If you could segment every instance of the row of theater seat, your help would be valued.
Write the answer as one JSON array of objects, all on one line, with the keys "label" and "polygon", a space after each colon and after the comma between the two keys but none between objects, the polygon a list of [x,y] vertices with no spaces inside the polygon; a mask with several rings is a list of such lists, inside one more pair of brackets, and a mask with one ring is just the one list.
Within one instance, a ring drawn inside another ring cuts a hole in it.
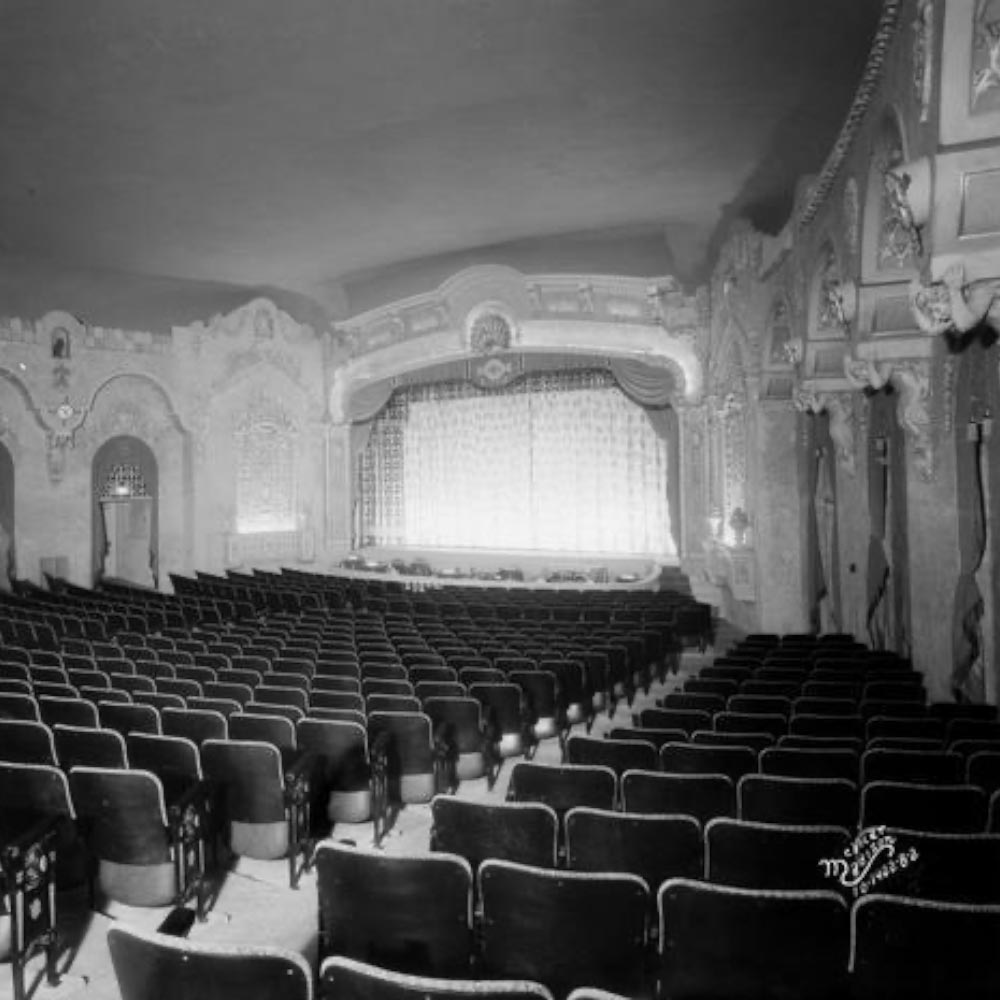
[{"label": "row of theater seat", "polygon": [[609,767],[582,765],[553,765],[518,762],[512,770],[508,795],[512,800],[544,802],[560,813],[579,804],[611,810],[619,806],[630,812],[688,815],[703,823],[719,816],[783,824],[843,826],[849,828],[889,825],[927,831],[966,833],[1000,832],[1000,793],[987,794],[981,787],[966,784],[944,785],[875,780],[862,786],[842,778],[805,778],[746,773],[736,781],[722,773],[666,773],[659,771],[627,770],[618,778]]},{"label": "row of theater seat", "polygon": [[[630,813],[575,804],[560,815],[553,807],[537,801],[492,803],[439,795],[432,802],[431,849],[461,856],[475,869],[486,859],[506,860],[541,868],[596,872],[625,871],[643,878],[654,893],[669,878],[699,879],[722,885],[759,890],[833,890],[852,900],[867,890],[863,879],[839,878],[832,860],[846,858],[856,830],[828,824],[786,824],[717,817],[702,825],[694,816],[652,812]],[[880,892],[924,899],[981,904],[1000,904],[1000,834],[943,834],[887,826],[884,831],[894,843],[884,859],[898,858],[894,872],[877,883]]]}]

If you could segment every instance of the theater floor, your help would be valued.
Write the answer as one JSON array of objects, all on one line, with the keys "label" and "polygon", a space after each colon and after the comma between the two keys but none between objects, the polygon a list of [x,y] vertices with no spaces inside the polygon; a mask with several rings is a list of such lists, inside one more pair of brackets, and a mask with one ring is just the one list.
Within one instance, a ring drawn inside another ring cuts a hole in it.
[{"label": "theater floor", "polygon": [[[224,944],[270,945],[299,951],[314,965],[316,952],[317,904],[315,873],[305,873],[297,890],[289,889],[287,862],[239,859],[231,870],[216,876],[217,897],[207,922],[195,924],[188,936],[193,940]],[[64,945],[58,967],[66,971],[60,984],[54,987],[45,983],[40,956],[30,961],[27,980],[30,999],[55,1000],[77,996],[102,1000],[118,1000],[120,995],[111,965],[106,941],[108,927],[116,920],[151,930],[157,927],[169,911],[145,909],[109,904],[104,914],[88,911],[85,889],[59,896],[59,925]],[[611,727],[631,724],[631,713],[650,706],[716,655],[710,649],[705,655],[690,650],[683,655],[680,672],[652,685],[648,695],[639,692],[631,709],[619,702],[613,720],[603,713],[594,724],[593,735],[604,735]],[[431,821],[429,804],[404,807],[382,845],[388,853],[428,850]],[[463,782],[456,794],[461,798],[503,800],[512,765],[508,760],[493,791],[488,791],[485,779]],[[373,824],[339,824],[332,832],[333,838],[350,840],[362,847],[373,845]],[[554,740],[542,742],[534,759],[543,762],[559,762],[559,748]],[[723,623],[717,634],[715,652],[722,651],[739,636]],[[14,997],[8,965],[0,970],[0,1000]]]}]

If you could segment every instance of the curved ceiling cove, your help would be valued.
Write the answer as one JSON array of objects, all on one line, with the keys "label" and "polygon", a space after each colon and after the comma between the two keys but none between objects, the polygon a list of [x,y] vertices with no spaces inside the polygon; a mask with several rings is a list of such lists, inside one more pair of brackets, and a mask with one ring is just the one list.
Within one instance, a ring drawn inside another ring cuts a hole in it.
[{"label": "curved ceiling cove", "polygon": [[[341,318],[429,287],[467,266],[496,261],[526,272],[676,274],[688,284],[704,276],[716,232],[737,213],[772,231],[787,220],[796,178],[821,168],[851,102],[878,17],[879,0],[553,0],[285,0],[279,14],[270,0],[177,0],[153,5],[124,0],[5,0],[0,9],[0,255],[17,260],[24,280],[0,285],[0,293],[32,301],[32,281],[66,301],[46,302],[96,324],[116,324],[103,310],[141,309],[144,295],[161,311],[168,281],[199,283],[184,309],[207,299],[218,309],[240,288],[306,297],[327,318]],[[117,276],[115,295],[88,296],[84,272]]]}]

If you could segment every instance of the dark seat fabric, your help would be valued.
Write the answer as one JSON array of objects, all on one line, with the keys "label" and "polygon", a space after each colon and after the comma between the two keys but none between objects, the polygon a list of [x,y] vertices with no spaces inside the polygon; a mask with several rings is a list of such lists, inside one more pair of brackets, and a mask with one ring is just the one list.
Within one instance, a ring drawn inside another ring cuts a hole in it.
[{"label": "dark seat fabric", "polygon": [[312,1000],[312,971],[299,953],[269,947],[203,944],[168,935],[144,931],[118,923],[108,930],[108,946],[122,1000],[146,1000],[154,996],[161,1000],[191,1000],[238,997],[242,1000],[272,1000],[277,996],[289,1000]]},{"label": "dark seat fabric", "polygon": [[713,998],[799,1000],[842,1000],[847,990],[847,963],[849,947],[849,920],[846,902],[835,892],[757,891],[685,880],[669,880],[659,890],[661,995],[676,1000],[707,1000]]},{"label": "dark seat fabric", "polygon": [[556,867],[559,818],[549,806],[535,802],[516,802],[496,803],[472,801],[439,795],[431,801],[432,820],[431,849],[462,856],[476,870],[483,861],[490,858],[511,861],[538,867],[552,868]]},{"label": "dark seat fabric", "polygon": [[796,826],[719,818],[711,821],[705,828],[705,873],[710,882],[754,889],[837,890],[837,884],[824,872],[819,860],[842,857],[851,840],[851,832],[840,826]]},{"label": "dark seat fabric", "polygon": [[1000,994],[1000,964],[996,960],[996,947],[1000,937],[1000,906],[980,906],[893,897],[874,893],[861,898],[852,909],[852,948],[850,962],[852,994],[860,1000],[930,1000],[942,997],[960,997],[964,1000],[991,1000]]},{"label": "dark seat fabric", "polygon": [[482,971],[486,978],[524,978],[543,983],[558,998],[565,998],[572,989],[588,985],[631,995],[643,986],[646,924],[651,895],[642,879],[628,874],[552,871],[493,860],[484,862],[478,873],[478,889],[484,915],[482,937]]},{"label": "dark seat fabric", "polygon": [[739,818],[752,821],[796,825],[813,825],[855,827],[858,819],[858,792],[855,783],[840,779],[823,779],[784,777],[765,775],[748,775],[740,780],[738,788]]},{"label": "dark seat fabric", "polygon": [[449,854],[392,855],[326,841],[318,846],[315,857],[320,911],[320,955],[339,954],[401,972],[439,976],[461,976],[470,974],[472,955],[472,928],[471,924],[473,877],[470,865],[462,858]]}]

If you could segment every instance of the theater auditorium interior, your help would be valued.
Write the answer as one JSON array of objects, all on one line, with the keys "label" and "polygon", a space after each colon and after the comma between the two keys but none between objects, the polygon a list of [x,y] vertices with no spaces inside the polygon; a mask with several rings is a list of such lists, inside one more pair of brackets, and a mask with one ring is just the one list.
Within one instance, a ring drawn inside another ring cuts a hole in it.
[{"label": "theater auditorium interior", "polygon": [[459,1000],[863,1000],[1000,997],[1000,424],[1000,0],[87,0],[0,1],[0,1000]]}]

